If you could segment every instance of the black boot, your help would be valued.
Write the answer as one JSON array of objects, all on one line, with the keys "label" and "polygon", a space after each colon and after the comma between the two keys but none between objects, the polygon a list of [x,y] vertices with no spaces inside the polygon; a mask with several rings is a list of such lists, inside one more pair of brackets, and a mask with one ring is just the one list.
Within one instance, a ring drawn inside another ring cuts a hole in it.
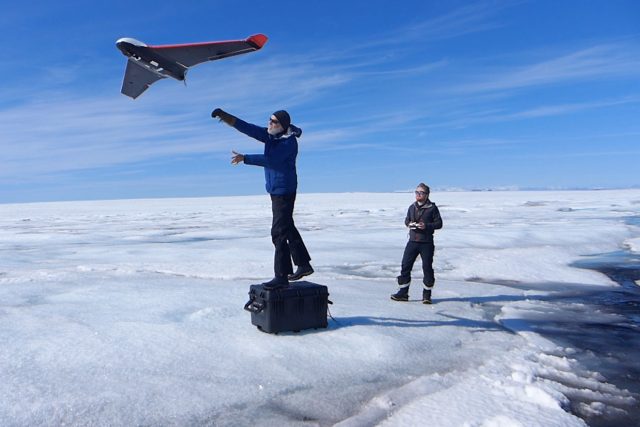
[{"label": "black boot", "polygon": [[398,291],[394,294],[391,295],[391,299],[395,301],[408,301],[408,293],[409,287],[408,285],[406,286],[401,286]]},{"label": "black boot", "polygon": [[422,302],[424,304],[432,304],[431,297],[431,290],[429,289],[423,289],[423,293]]},{"label": "black boot", "polygon": [[288,275],[288,280],[295,281],[299,280],[304,277],[308,276],[314,273],[314,271],[310,264],[309,264],[299,266],[298,267],[295,273]]},{"label": "black boot", "polygon": [[265,290],[272,290],[286,287],[290,286],[286,276],[276,276],[270,281],[262,283],[263,286]]}]

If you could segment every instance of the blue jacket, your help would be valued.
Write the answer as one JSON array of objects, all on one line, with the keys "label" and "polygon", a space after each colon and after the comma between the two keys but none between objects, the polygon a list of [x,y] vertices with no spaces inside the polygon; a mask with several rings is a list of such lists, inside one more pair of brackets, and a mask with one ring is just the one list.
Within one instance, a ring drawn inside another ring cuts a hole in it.
[{"label": "blue jacket", "polygon": [[290,126],[288,132],[278,136],[269,135],[266,128],[249,123],[237,118],[234,127],[239,131],[265,144],[264,154],[252,154],[244,155],[244,163],[248,165],[255,165],[264,167],[266,192],[273,195],[284,195],[297,193],[297,186],[296,159],[298,151],[297,137],[301,136],[301,130],[293,125]]}]

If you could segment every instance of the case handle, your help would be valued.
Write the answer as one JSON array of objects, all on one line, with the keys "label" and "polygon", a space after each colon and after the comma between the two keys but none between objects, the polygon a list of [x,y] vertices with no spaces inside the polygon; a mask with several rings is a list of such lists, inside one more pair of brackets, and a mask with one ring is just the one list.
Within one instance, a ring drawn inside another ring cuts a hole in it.
[{"label": "case handle", "polygon": [[264,304],[259,303],[252,299],[251,298],[244,306],[244,310],[254,313],[258,313],[262,311],[264,308]]}]

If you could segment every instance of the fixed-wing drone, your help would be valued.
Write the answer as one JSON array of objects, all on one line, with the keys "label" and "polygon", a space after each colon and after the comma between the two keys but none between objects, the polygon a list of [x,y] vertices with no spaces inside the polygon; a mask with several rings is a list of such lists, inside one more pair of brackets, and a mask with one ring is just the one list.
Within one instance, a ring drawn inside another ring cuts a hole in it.
[{"label": "fixed-wing drone", "polygon": [[159,80],[168,77],[183,81],[189,68],[203,62],[216,60],[251,52],[261,49],[269,38],[262,34],[256,34],[244,40],[236,40],[173,45],[151,46],[131,38],[120,38],[116,43],[117,47],[128,59],[121,92],[134,99],[141,95],[150,85]]}]

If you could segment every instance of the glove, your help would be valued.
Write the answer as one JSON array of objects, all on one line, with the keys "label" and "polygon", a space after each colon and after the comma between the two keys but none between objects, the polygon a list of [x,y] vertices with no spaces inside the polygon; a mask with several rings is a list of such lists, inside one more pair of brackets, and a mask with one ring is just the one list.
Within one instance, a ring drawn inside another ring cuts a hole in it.
[{"label": "glove", "polygon": [[219,108],[217,108],[213,110],[211,114],[212,118],[219,118],[221,122],[222,121],[231,126],[234,126],[236,121],[236,117],[226,112]]}]

